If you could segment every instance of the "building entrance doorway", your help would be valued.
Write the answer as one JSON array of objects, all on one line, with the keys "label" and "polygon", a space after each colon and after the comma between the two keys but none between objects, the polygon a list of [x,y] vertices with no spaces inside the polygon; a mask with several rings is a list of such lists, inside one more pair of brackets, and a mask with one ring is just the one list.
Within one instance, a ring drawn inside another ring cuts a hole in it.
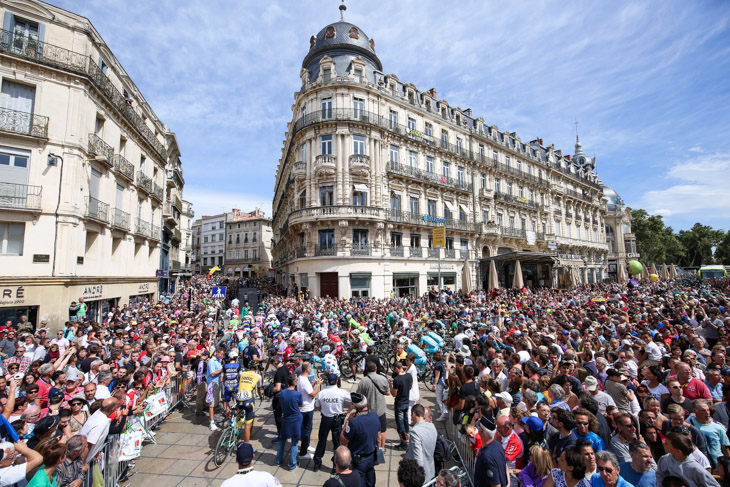
[{"label": "building entrance doorway", "polygon": [[320,273],[320,296],[324,297],[326,296],[336,298],[339,296],[338,287],[338,273],[334,272],[335,273]]}]

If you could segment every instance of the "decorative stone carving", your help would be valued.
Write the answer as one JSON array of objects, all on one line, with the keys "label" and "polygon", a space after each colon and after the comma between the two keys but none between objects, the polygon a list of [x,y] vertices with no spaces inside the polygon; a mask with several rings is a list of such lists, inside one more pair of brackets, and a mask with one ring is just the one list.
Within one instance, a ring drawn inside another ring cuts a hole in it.
[{"label": "decorative stone carving", "polygon": [[310,39],[310,49],[314,47],[316,40],[316,38],[313,34]]},{"label": "decorative stone carving", "polygon": [[375,46],[374,39],[370,39],[370,40],[369,44],[372,51],[375,52]]},{"label": "decorative stone carving", "polygon": [[349,226],[349,222],[346,220],[340,220],[339,222],[339,226],[343,228],[347,227]]}]

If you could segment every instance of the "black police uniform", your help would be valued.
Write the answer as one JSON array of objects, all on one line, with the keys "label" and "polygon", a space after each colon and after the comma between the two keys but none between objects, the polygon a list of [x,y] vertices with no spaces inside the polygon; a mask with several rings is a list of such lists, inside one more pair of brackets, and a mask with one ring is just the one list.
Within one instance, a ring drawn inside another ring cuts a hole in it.
[{"label": "black police uniform", "polygon": [[376,443],[378,433],[380,430],[380,421],[378,415],[369,410],[361,413],[348,422],[344,432],[344,436],[349,442],[347,446],[350,450],[352,456],[353,470],[359,472],[362,478],[361,487],[375,487],[375,472],[374,468],[375,464],[377,450]]}]

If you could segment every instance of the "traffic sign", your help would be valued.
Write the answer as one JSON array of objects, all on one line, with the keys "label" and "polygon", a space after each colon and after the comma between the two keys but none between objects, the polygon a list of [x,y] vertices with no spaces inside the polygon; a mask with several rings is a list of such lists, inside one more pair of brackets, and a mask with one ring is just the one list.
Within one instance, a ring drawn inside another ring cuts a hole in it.
[{"label": "traffic sign", "polygon": [[214,299],[224,299],[226,296],[226,291],[227,287],[225,286],[214,286],[212,289],[211,294],[211,298]]},{"label": "traffic sign", "polygon": [[432,239],[434,248],[441,248],[445,246],[445,227],[437,227],[433,229],[433,235]]}]

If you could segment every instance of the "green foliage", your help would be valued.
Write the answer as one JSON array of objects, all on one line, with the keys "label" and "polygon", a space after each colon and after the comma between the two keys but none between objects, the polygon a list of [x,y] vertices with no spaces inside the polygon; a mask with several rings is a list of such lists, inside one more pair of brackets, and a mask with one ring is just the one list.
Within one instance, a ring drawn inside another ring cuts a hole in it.
[{"label": "green foliage", "polygon": [[718,245],[715,252],[714,256],[717,263],[726,265],[730,265],[730,230],[724,236],[721,241]]},{"label": "green foliage", "polygon": [[723,240],[723,234],[722,230],[716,230],[709,226],[697,223],[689,230],[684,230],[680,231],[678,237],[686,251],[684,257],[679,264],[683,266],[697,266],[713,264],[713,257],[712,248],[717,246]]}]

